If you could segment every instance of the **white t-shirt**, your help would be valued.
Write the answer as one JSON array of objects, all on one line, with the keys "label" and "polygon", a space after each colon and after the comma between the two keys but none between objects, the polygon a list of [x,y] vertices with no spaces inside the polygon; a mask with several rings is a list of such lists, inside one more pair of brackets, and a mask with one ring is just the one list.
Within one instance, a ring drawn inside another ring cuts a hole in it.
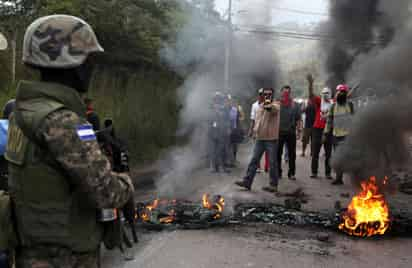
[{"label": "white t-shirt", "polygon": [[256,115],[258,110],[260,106],[258,101],[257,101],[252,105],[250,119],[252,120],[256,120]]},{"label": "white t-shirt", "polygon": [[321,117],[324,119],[326,119],[328,115],[330,109],[332,105],[331,101],[326,101],[323,99],[322,98],[321,107]]}]

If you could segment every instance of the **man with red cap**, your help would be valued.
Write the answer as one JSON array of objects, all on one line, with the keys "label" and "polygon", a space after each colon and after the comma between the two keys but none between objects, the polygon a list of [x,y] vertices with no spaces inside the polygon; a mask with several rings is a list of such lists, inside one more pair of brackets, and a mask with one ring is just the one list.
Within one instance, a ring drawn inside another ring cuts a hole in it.
[{"label": "man with red cap", "polygon": [[[334,149],[336,150],[338,146],[341,146],[345,139],[350,133],[350,129],[352,121],[353,121],[354,109],[353,103],[348,100],[349,87],[344,84],[337,86],[336,91],[336,103],[333,104],[329,112],[325,129],[324,135],[332,134],[333,138]],[[336,179],[331,183],[334,185],[339,185],[343,184],[343,171],[339,170],[336,170]]]}]

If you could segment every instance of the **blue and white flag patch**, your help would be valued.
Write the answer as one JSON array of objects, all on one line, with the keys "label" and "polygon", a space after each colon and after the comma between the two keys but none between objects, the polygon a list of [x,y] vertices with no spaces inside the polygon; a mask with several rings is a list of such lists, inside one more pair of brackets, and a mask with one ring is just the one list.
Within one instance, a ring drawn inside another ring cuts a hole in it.
[{"label": "blue and white flag patch", "polygon": [[96,140],[96,136],[94,131],[92,125],[86,124],[82,125],[79,125],[77,128],[77,134],[81,141],[89,141]]}]

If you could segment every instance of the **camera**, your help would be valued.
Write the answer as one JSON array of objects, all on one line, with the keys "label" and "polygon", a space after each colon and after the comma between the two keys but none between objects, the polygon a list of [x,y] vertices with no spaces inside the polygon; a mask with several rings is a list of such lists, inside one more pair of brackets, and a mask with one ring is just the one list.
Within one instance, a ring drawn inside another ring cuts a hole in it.
[{"label": "camera", "polygon": [[272,103],[272,98],[269,96],[265,96],[264,105],[264,109],[269,111],[273,108],[271,107],[266,107]]}]

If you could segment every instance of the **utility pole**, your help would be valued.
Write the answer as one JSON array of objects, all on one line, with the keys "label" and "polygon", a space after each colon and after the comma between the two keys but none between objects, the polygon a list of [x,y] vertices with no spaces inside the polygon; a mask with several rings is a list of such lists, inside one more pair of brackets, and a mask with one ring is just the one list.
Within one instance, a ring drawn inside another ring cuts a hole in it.
[{"label": "utility pole", "polygon": [[232,26],[232,0],[227,0],[229,1],[228,14],[227,36],[226,40],[225,49],[225,57],[224,84],[224,91],[229,92],[231,88],[231,64],[232,44],[233,31]]},{"label": "utility pole", "polygon": [[11,64],[12,82],[14,86],[16,79],[16,60],[17,40],[18,32],[17,34],[17,29],[15,29],[12,34],[11,46],[12,52],[12,60]]}]

